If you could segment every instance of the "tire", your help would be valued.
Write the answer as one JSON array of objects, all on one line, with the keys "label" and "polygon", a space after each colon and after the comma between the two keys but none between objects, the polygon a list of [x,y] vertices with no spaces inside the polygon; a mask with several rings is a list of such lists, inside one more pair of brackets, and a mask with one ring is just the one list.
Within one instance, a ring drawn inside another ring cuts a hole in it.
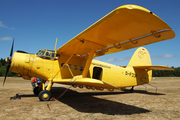
[{"label": "tire", "polygon": [[51,101],[49,100],[53,97],[52,96],[51,92],[46,90],[42,90],[42,92],[41,90],[38,96],[40,101]]},{"label": "tire", "polygon": [[38,95],[40,91],[38,91],[39,87],[35,87],[33,90],[34,95],[38,96]]}]

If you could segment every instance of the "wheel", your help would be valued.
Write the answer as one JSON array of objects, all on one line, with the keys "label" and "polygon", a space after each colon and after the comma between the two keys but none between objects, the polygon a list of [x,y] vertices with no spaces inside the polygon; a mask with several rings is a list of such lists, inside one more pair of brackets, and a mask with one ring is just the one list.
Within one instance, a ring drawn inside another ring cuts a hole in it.
[{"label": "wheel", "polygon": [[49,100],[53,97],[52,96],[51,92],[46,90],[42,90],[42,92],[41,90],[38,96],[40,101],[51,101]]},{"label": "wheel", "polygon": [[38,91],[39,87],[35,87],[33,90],[34,95],[38,95],[40,91]]}]

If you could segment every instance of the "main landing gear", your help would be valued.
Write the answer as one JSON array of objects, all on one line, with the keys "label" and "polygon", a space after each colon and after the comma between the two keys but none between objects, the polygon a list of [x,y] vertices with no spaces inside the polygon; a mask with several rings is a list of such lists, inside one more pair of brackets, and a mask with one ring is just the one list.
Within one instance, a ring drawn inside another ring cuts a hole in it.
[{"label": "main landing gear", "polygon": [[33,91],[35,95],[38,95],[40,101],[50,101],[50,100],[52,97],[52,95],[50,91],[52,86],[52,82],[50,80],[48,86],[46,87],[44,86],[45,82],[46,81],[42,81],[40,86],[36,87],[35,87]]}]

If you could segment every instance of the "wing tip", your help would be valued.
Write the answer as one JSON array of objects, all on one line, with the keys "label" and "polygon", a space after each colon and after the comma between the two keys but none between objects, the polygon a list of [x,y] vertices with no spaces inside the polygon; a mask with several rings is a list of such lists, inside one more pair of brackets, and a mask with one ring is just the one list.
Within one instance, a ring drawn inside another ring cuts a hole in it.
[{"label": "wing tip", "polygon": [[126,9],[137,9],[142,10],[147,12],[152,13],[151,11],[141,6],[132,4],[126,4],[128,5],[123,5],[116,8],[115,10]]}]

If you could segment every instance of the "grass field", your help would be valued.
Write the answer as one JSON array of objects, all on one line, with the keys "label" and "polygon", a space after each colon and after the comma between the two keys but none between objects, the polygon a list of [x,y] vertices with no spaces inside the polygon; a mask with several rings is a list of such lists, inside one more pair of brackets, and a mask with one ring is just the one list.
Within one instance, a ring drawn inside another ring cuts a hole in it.
[{"label": "grass field", "polygon": [[[120,90],[116,90],[113,92],[108,92],[107,90],[101,91],[76,88],[71,87],[65,94],[63,97],[53,102],[40,102],[37,96],[34,96],[32,90],[31,82],[27,80],[23,80],[22,78],[16,78],[8,77],[4,87],[0,87],[0,119],[3,120],[9,119],[16,120],[25,120],[23,119],[32,120],[41,120],[39,119],[52,120],[60,119],[67,120],[120,120],[137,120],[141,119],[146,120],[175,120],[180,119],[180,78],[158,78],[154,79],[150,82],[151,86],[150,85],[138,86],[133,89],[135,89],[134,93],[130,93],[129,90],[122,91]],[[53,97],[57,98],[68,86],[58,84],[54,84],[52,91]],[[11,100],[9,99],[17,94],[21,95],[21,99],[17,100]],[[47,104],[50,104],[51,111],[48,109]],[[3,83],[3,79],[1,76],[0,79],[1,83]],[[153,85],[157,87],[157,94],[156,89]]]}]

